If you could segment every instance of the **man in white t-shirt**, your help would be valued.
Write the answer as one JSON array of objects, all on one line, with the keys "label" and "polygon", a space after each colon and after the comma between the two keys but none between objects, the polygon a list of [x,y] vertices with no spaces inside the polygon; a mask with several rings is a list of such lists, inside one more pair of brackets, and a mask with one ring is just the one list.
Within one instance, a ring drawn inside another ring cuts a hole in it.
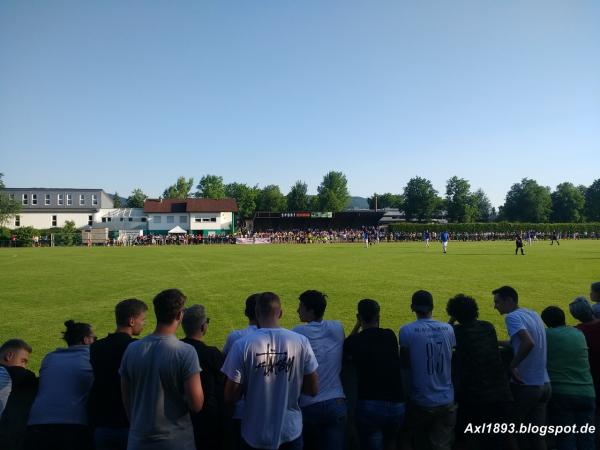
[{"label": "man in white t-shirt", "polygon": [[281,328],[279,322],[282,316],[281,302],[278,296],[271,292],[265,292],[257,299],[256,316],[260,328],[235,343],[227,355],[222,371],[227,377],[225,388],[225,401],[231,405],[245,395],[245,403],[241,426],[242,448],[249,449],[262,449],[301,450],[303,446],[302,433],[302,415],[299,405],[299,398],[301,393],[314,396],[318,393],[317,361],[307,338],[297,333]]},{"label": "man in white t-shirt", "polygon": [[299,403],[302,409],[303,423],[303,436],[305,448],[315,450],[342,450],[344,446],[347,411],[346,402],[340,378],[342,364],[343,348],[345,336],[343,326],[339,321],[327,320],[323,319],[327,304],[326,295],[316,290],[309,290],[302,293],[299,297],[299,302],[298,312],[300,320],[307,324],[297,326],[292,330],[307,337],[318,362],[319,392],[317,396],[301,395]]},{"label": "man in white t-shirt", "polygon": [[[518,294],[515,289],[509,286],[503,286],[492,291],[494,298],[494,306],[501,314],[506,316],[505,321],[510,341],[500,344],[512,347],[514,355],[510,365],[511,377],[511,388],[515,402],[514,413],[514,419],[517,424],[530,424],[540,426],[546,424],[546,408],[551,395],[550,382],[546,368],[547,356],[547,349],[545,328],[539,315],[535,311],[518,307]],[[521,439],[530,439],[531,448],[538,449],[546,449],[545,439],[537,433],[527,436],[518,435]]]},{"label": "man in white t-shirt", "polygon": [[415,448],[451,449],[453,443],[457,409],[454,400],[454,391],[451,376],[451,367],[452,351],[456,344],[453,327],[448,324],[432,319],[433,298],[430,292],[421,290],[414,293],[412,297],[411,308],[416,315],[417,320],[402,327],[398,336],[402,358],[409,362],[411,377],[411,389],[406,430],[410,432]]}]

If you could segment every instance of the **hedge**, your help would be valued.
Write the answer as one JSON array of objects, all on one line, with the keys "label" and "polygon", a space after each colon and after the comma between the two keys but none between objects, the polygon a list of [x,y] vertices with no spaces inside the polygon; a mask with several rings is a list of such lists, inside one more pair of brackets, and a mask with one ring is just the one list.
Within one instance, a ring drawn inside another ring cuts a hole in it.
[{"label": "hedge", "polygon": [[404,223],[391,224],[388,229],[392,232],[417,232],[421,233],[427,230],[434,232],[446,231],[456,233],[480,233],[491,232],[506,233],[523,232],[528,230],[532,230],[541,233],[548,233],[554,231],[564,233],[571,233],[575,232],[582,233],[600,233],[600,222],[586,223],[519,223],[501,222],[479,223],[450,223],[446,224],[434,223],[418,223],[408,222]]}]

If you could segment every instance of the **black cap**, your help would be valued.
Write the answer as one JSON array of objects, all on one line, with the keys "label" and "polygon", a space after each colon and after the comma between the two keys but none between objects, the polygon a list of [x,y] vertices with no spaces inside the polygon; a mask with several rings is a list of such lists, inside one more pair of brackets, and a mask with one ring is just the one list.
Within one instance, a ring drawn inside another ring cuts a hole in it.
[{"label": "black cap", "polygon": [[412,309],[416,312],[427,313],[433,311],[433,298],[431,293],[427,291],[423,290],[419,290],[414,293],[412,297],[412,301],[411,305]]}]

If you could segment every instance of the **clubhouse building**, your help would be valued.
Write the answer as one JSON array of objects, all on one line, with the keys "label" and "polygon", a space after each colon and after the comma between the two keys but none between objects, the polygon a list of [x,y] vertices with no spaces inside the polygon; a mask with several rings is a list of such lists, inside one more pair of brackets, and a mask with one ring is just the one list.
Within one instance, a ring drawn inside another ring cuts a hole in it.
[{"label": "clubhouse building", "polygon": [[207,236],[235,231],[234,215],[238,210],[235,199],[223,199],[219,200],[190,198],[186,199],[149,199],[145,201],[144,208],[114,208],[114,198],[101,189],[4,188],[4,192],[12,199],[20,203],[21,211],[6,224],[9,228],[30,227],[38,229],[47,229],[64,226],[66,221],[72,221],[78,229],[105,228],[111,231],[123,230],[151,234],[166,234],[175,227],[179,227],[186,232]]}]

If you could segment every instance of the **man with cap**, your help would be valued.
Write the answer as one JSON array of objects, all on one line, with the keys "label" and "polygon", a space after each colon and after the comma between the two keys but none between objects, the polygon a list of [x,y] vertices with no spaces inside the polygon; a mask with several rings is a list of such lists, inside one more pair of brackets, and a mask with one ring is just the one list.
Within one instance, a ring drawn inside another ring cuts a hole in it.
[{"label": "man with cap", "polygon": [[433,303],[432,293],[420,289],[412,295],[411,309],[416,315],[417,320],[402,327],[399,334],[400,349],[403,360],[408,363],[411,376],[411,390],[406,429],[411,431],[411,438],[414,448],[452,449],[456,419],[456,406],[454,402],[454,391],[451,378],[451,365],[452,351],[456,344],[454,332],[451,325],[432,319]]}]

